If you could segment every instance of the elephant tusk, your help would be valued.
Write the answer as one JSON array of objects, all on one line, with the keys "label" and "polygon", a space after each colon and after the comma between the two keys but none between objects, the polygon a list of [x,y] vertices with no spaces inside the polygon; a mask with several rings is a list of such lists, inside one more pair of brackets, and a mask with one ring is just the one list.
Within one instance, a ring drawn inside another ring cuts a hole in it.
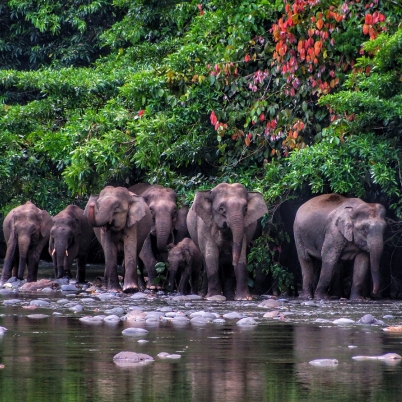
[{"label": "elephant tusk", "polygon": [[68,251],[67,248],[65,252],[67,257],[68,257]]},{"label": "elephant tusk", "polygon": [[54,248],[51,255],[53,256],[56,252],[56,249]]}]

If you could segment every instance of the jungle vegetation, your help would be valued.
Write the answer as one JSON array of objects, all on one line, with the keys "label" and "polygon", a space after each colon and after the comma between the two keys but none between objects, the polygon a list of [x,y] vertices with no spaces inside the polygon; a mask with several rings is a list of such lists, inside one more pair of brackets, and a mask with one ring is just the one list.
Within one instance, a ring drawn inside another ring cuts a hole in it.
[{"label": "jungle vegetation", "polygon": [[[242,182],[248,189],[262,192],[270,210],[274,211],[284,200],[332,191],[383,203],[399,219],[402,215],[401,179],[402,79],[402,0],[204,0],[200,1],[150,0],[5,0],[0,3],[0,207],[3,214],[29,199],[54,215],[71,202],[83,206],[89,195],[98,192],[107,184],[128,186],[142,180],[172,187],[179,193],[182,203],[190,203],[196,190],[210,188],[221,182]],[[270,271],[279,278],[283,273],[274,258],[286,236],[273,229],[264,236],[252,257],[252,267],[262,261],[272,261]],[[272,223],[271,215],[265,220],[266,226]]]}]

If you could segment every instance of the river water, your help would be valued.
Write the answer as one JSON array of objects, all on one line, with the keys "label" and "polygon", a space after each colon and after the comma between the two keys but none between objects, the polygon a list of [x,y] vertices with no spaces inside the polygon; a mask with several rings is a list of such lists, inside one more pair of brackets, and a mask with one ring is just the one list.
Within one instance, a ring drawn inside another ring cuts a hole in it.
[{"label": "river water", "polygon": [[[390,333],[383,330],[388,326],[402,324],[402,301],[390,301],[352,303],[345,301],[332,301],[324,303],[304,303],[296,299],[280,300],[277,318],[263,318],[264,313],[273,309],[258,307],[265,298],[257,298],[249,302],[217,302],[190,300],[175,300],[169,295],[147,295],[141,299],[133,299],[130,294],[103,299],[95,293],[94,292],[7,293],[0,295],[0,325],[7,329],[0,339],[0,402],[20,401],[39,402],[120,401],[231,401],[399,401],[402,394],[402,362],[385,363],[377,360],[357,361],[351,358],[357,355],[376,356],[391,352],[402,355],[402,333]],[[124,315],[131,310],[141,309],[145,312],[182,313],[189,317],[191,313],[205,311],[220,317],[229,312],[237,312],[247,317],[253,317],[258,324],[245,327],[237,325],[238,319],[226,319],[222,322],[195,323],[191,321],[175,324],[173,320],[162,319],[155,322],[121,320],[114,323],[86,323],[79,319],[85,316],[108,315],[112,308],[124,308]],[[156,360],[139,366],[121,367],[113,362],[113,356],[122,351],[141,352],[151,356]],[[377,325],[361,325],[356,322],[368,312],[385,323]],[[331,367],[315,367],[309,361],[323,359],[338,359],[338,365]],[[128,327],[144,328],[149,332],[140,336],[126,336],[121,332]],[[181,356],[176,359],[162,359],[157,356],[161,351]],[[32,303],[39,300],[48,301],[47,307],[33,308]],[[351,319],[354,323],[335,324],[338,318]],[[83,310],[75,313],[71,306],[82,305]]]}]

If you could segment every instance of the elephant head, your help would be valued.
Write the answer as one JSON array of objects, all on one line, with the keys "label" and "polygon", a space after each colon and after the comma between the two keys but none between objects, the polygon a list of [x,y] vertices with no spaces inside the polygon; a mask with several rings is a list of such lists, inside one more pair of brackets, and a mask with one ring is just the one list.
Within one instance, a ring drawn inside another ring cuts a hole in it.
[{"label": "elephant head", "polygon": [[245,231],[251,224],[256,224],[257,220],[267,212],[267,207],[260,193],[254,192],[248,192],[242,184],[238,183],[233,184],[221,183],[210,191],[203,191],[197,192],[194,202],[194,208],[196,213],[212,230],[219,231],[223,238],[233,242],[232,251],[232,260],[233,266],[237,266],[242,250]]},{"label": "elephant head", "polygon": [[345,239],[370,255],[370,264],[373,283],[373,294],[378,294],[380,283],[380,274],[379,269],[380,261],[383,249],[383,235],[386,225],[385,217],[386,213],[385,208],[380,204],[372,204],[362,203],[356,206],[348,205],[342,207],[335,221],[336,226]]},{"label": "elephant head", "polygon": [[187,246],[180,244],[180,246],[176,246],[173,244],[169,244],[167,248],[168,248],[169,252],[168,256],[169,270],[169,287],[172,292],[175,288],[176,278],[179,271],[184,269],[186,266],[190,266],[191,264],[192,255],[191,251]]},{"label": "elephant head", "polygon": [[130,227],[136,223],[144,217],[146,213],[146,207],[143,198],[132,193],[123,187],[119,187],[107,186],[101,191],[99,195],[91,196],[84,211],[84,215],[86,215],[91,226],[96,227],[101,227],[103,231],[111,230],[112,231],[121,231],[126,227]]},{"label": "elephant head", "polygon": [[174,241],[173,235],[173,231],[176,227],[178,221],[177,216],[177,209],[176,194],[173,189],[164,187],[159,185],[151,185],[148,189],[141,193],[151,212],[153,223],[150,234],[156,237],[156,239],[158,252],[166,253],[168,244]]}]

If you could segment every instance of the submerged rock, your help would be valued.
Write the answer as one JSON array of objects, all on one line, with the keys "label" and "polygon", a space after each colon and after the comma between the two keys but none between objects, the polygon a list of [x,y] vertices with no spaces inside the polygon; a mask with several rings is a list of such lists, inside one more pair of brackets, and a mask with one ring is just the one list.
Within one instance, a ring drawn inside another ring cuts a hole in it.
[{"label": "submerged rock", "polygon": [[358,324],[371,325],[384,325],[384,322],[380,320],[378,320],[370,314],[367,314],[365,315],[357,321]]},{"label": "submerged rock", "polygon": [[355,324],[355,321],[351,319],[343,318],[339,318],[341,319],[337,319],[333,321],[334,324],[341,325],[348,325]]},{"label": "submerged rock", "polygon": [[236,324],[240,326],[253,326],[258,325],[258,323],[254,318],[250,317],[245,317],[247,318],[240,319]]},{"label": "submerged rock", "polygon": [[275,308],[275,309],[281,306],[281,302],[278,301],[274,299],[269,299],[262,301],[258,306],[258,307],[265,308]]},{"label": "submerged rock", "polygon": [[393,353],[386,353],[386,354],[378,356],[353,356],[352,359],[359,361],[375,360],[388,361],[400,361],[402,358],[399,354]]},{"label": "submerged rock", "polygon": [[128,328],[122,331],[122,334],[128,336],[141,336],[148,333],[149,332],[145,329],[141,328],[137,328],[131,327],[133,328]]},{"label": "submerged rock", "polygon": [[317,367],[336,367],[338,364],[339,363],[337,359],[316,359],[309,362],[309,364],[310,364]]},{"label": "submerged rock", "polygon": [[117,354],[113,357],[113,361],[118,365],[123,367],[127,367],[140,365],[154,361],[154,358],[151,356],[143,353],[139,353],[127,351],[122,351]]}]

